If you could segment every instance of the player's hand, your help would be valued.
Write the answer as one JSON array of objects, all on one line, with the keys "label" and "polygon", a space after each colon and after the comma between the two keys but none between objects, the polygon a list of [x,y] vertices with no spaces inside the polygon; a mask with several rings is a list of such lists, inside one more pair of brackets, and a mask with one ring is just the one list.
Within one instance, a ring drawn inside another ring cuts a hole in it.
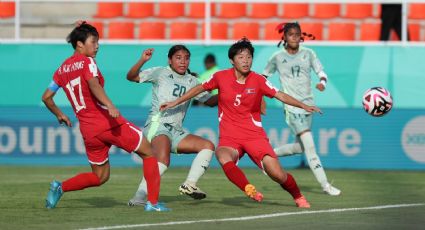
[{"label": "player's hand", "polygon": [[173,102],[168,102],[161,104],[160,109],[161,112],[170,108],[172,108],[176,106],[177,105],[175,101],[171,101]]},{"label": "player's hand", "polygon": [[143,51],[141,59],[145,62],[150,60],[152,57],[154,50],[153,48],[148,48],[150,49],[147,49]]},{"label": "player's hand", "polygon": [[120,113],[118,109],[114,107],[109,107],[111,108],[108,108],[109,115],[113,118],[116,118],[120,116]]},{"label": "player's hand", "polygon": [[87,22],[84,20],[80,20],[82,19],[78,20],[74,23],[75,27],[78,27]]},{"label": "player's hand", "polygon": [[65,125],[69,127],[72,127],[72,124],[70,120],[66,115],[63,114],[57,117],[57,118],[60,125]]},{"label": "player's hand", "polygon": [[325,90],[325,86],[321,83],[317,83],[319,84],[316,84],[316,88],[320,91],[324,91]]},{"label": "player's hand", "polygon": [[322,112],[318,107],[314,106],[307,106],[307,105],[302,108],[308,112],[317,112],[321,114],[322,114]]}]

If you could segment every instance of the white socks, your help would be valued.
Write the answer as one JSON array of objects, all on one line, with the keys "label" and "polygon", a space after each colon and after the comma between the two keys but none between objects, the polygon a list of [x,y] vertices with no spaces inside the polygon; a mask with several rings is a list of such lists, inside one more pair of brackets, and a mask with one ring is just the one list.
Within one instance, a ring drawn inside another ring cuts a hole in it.
[{"label": "white socks", "polygon": [[202,149],[197,155],[193,161],[189,172],[185,183],[188,183],[192,185],[196,185],[196,184],[200,178],[205,172],[208,168],[214,152],[212,150],[206,149]]},{"label": "white socks", "polygon": [[302,148],[300,143],[299,142],[295,142],[295,143],[286,144],[282,146],[275,148],[274,151],[278,157],[283,156],[290,156],[290,155],[302,153]]},{"label": "white socks", "polygon": [[[144,176],[139,186],[137,191],[136,192],[134,197],[140,199],[145,199],[147,195],[147,184],[145,179]],[[160,162],[158,162],[159,173],[161,177],[168,168],[166,165]]]},{"label": "white socks", "polygon": [[300,137],[302,143],[304,148],[304,150],[309,166],[317,180],[322,186],[322,187],[328,183],[327,178],[319,158],[316,152],[313,138],[311,132],[304,132]]}]

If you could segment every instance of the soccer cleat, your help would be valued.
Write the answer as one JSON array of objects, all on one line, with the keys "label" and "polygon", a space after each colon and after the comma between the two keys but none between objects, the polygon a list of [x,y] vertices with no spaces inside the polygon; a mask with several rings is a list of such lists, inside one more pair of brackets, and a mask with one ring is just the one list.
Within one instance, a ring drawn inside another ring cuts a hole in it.
[{"label": "soccer cleat", "polygon": [[149,201],[147,201],[145,206],[144,209],[145,211],[149,212],[154,211],[158,212],[171,211],[171,209],[166,207],[164,203],[158,202],[158,203],[154,205]]},{"label": "soccer cleat", "polygon": [[256,190],[255,186],[251,184],[249,184],[245,186],[245,194],[252,199],[258,202],[261,202],[263,199],[263,194],[257,191]]},{"label": "soccer cleat", "polygon": [[144,206],[146,205],[146,201],[145,198],[141,197],[134,197],[128,201],[128,206]]},{"label": "soccer cleat", "polygon": [[46,208],[51,209],[55,208],[63,193],[61,183],[55,180],[51,182],[50,187],[46,200]]},{"label": "soccer cleat", "polygon": [[294,200],[297,206],[297,207],[302,208],[310,208],[310,204],[309,203],[304,196],[302,196]]},{"label": "soccer cleat", "polygon": [[323,191],[327,194],[333,196],[337,196],[341,194],[341,191],[338,189],[332,186],[330,183],[326,183],[325,186],[322,187]]},{"label": "soccer cleat", "polygon": [[206,193],[201,190],[200,188],[195,185],[192,185],[187,183],[183,183],[179,188],[180,194],[184,194],[189,196],[193,198],[193,199],[200,200],[206,198]]}]

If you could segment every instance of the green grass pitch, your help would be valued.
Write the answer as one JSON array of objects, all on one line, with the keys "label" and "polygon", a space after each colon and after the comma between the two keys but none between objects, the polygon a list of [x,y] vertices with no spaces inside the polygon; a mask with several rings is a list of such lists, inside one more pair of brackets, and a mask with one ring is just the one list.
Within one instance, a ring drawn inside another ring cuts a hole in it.
[{"label": "green grass pitch", "polygon": [[[178,186],[185,180],[188,168],[170,168],[165,174],[161,183],[160,200],[166,202],[168,207],[172,208],[172,212],[156,213],[145,213],[142,207],[129,207],[125,204],[133,194],[139,183],[143,171],[139,168],[111,168],[111,179],[103,186],[64,194],[56,209],[46,210],[43,203],[49,187],[49,182],[53,179],[63,180],[80,172],[87,172],[90,167],[26,167],[0,166],[0,229],[80,229],[104,227],[108,229],[230,229],[234,230],[257,229],[408,229],[425,229],[425,172],[417,171],[342,171],[327,170],[328,177],[344,193],[337,198],[324,195],[309,169],[301,169],[289,170],[294,176],[304,194],[312,205],[311,209],[297,209],[290,195],[256,168],[244,168],[247,177],[264,195],[264,202],[256,203],[248,198],[232,184],[227,179],[220,168],[210,168],[198,184],[208,195],[205,200],[197,201],[178,193]],[[396,205],[417,204],[414,206],[398,206]],[[225,218],[236,218],[231,220]]]}]

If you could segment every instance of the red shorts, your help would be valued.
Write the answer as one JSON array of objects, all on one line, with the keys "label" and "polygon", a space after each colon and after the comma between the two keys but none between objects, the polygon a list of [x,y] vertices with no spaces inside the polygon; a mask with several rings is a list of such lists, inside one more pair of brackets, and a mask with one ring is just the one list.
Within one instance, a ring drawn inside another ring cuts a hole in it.
[{"label": "red shorts", "polygon": [[142,141],[143,134],[139,128],[131,123],[126,123],[119,126],[117,126],[109,130],[103,132],[99,134],[94,137],[88,139],[84,139],[88,159],[91,164],[101,165],[107,162],[109,155],[108,153],[111,145],[114,145],[125,150],[130,153],[138,149]]},{"label": "red shorts", "polygon": [[257,166],[261,169],[263,169],[262,160],[266,154],[276,159],[278,159],[274,151],[267,138],[248,141],[237,140],[229,138],[220,138],[218,145],[218,147],[230,147],[238,151],[239,155],[239,159],[246,153]]}]

